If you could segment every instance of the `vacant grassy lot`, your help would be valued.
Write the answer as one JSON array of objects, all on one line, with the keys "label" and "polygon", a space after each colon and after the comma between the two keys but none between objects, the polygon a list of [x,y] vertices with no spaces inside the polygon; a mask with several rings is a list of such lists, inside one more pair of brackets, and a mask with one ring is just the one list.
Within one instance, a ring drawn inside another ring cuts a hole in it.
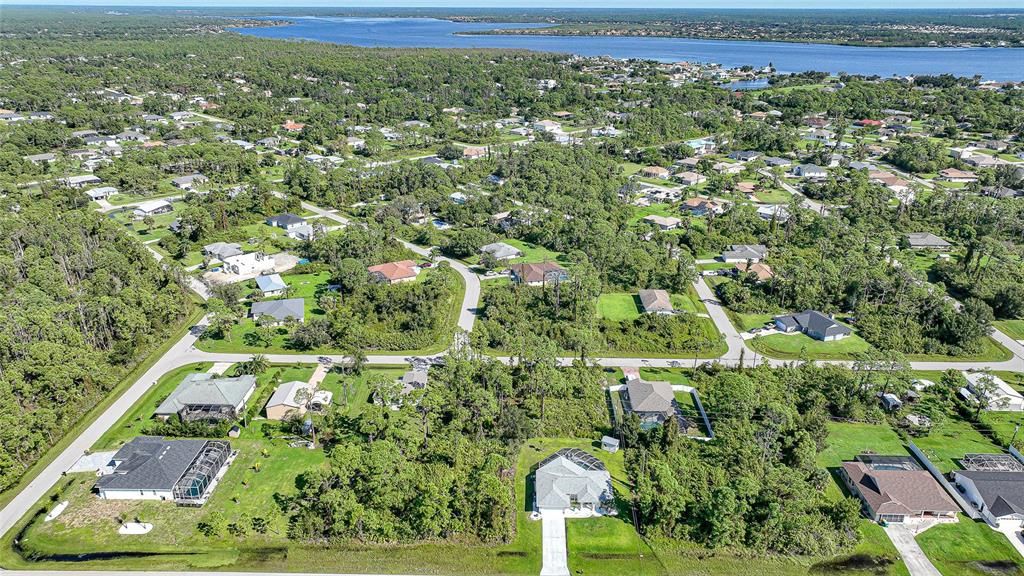
[{"label": "vacant grassy lot", "polygon": [[934,425],[927,436],[913,438],[914,442],[944,474],[960,468],[958,461],[965,453],[999,453],[1001,449],[975,429],[970,423],[953,416]]},{"label": "vacant grassy lot", "polygon": [[597,312],[600,317],[615,321],[625,321],[637,318],[641,314],[639,297],[631,293],[608,293],[606,294],[601,294],[597,302]]},{"label": "vacant grassy lot", "polygon": [[1024,570],[1024,562],[1003,534],[992,530],[987,524],[974,522],[961,514],[959,523],[937,525],[919,534],[916,538],[923,551],[944,576],[985,576],[1019,574]]},{"label": "vacant grassy lot", "polygon": [[348,375],[335,371],[328,372],[319,388],[333,393],[332,403],[340,408],[343,413],[350,417],[359,414],[371,401],[371,391],[368,383],[372,378],[382,375],[393,380],[402,376],[410,368],[406,367],[366,367],[360,375]]},{"label": "vacant grassy lot", "polygon": [[503,239],[502,241],[518,249],[522,252],[523,256],[507,261],[511,264],[520,263],[536,263],[549,261],[551,262],[562,261],[563,255],[558,252],[550,250],[542,246],[514,239]]}]

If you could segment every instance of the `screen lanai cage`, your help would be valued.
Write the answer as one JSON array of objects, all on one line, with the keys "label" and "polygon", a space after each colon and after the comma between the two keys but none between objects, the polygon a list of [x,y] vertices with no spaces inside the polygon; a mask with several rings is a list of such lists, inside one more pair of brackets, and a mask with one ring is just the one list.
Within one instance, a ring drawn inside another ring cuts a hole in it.
[{"label": "screen lanai cage", "polygon": [[210,485],[231,454],[231,448],[229,442],[212,440],[207,442],[185,473],[173,487],[173,496],[176,502],[186,505],[201,505]]}]

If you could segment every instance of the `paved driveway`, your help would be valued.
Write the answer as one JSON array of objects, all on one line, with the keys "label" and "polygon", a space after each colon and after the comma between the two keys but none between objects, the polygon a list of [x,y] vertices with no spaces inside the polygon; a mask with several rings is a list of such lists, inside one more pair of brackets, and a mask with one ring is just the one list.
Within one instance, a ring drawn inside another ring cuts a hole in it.
[{"label": "paved driveway", "polygon": [[929,528],[933,523],[926,521],[919,524],[891,524],[883,529],[886,533],[898,551],[911,576],[942,576],[940,573],[926,556],[915,539],[916,534]]},{"label": "paved driveway", "polygon": [[545,510],[541,512],[542,518],[542,532],[543,560],[541,576],[570,576],[567,564],[567,551],[564,513],[560,510]]},{"label": "paved driveway", "polygon": [[1014,522],[1004,522],[999,525],[998,531],[1004,534],[1013,546],[1022,557],[1024,557],[1024,541],[1021,537],[1021,524]]}]

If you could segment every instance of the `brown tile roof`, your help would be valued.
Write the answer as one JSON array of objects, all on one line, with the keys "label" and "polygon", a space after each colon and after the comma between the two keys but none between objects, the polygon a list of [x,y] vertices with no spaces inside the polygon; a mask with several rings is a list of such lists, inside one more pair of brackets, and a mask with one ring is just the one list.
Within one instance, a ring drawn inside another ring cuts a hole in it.
[{"label": "brown tile roof", "polygon": [[[771,279],[774,275],[772,269],[766,264],[765,264],[759,262],[751,264],[749,272],[755,273],[759,281],[765,281]],[[735,268],[741,272],[747,271],[747,263],[743,262],[735,264]]]},{"label": "brown tile roof", "polygon": [[379,274],[389,281],[394,281],[417,276],[416,263],[411,260],[405,260],[368,267],[368,272]]},{"label": "brown tile roof", "polygon": [[959,510],[957,506],[939,484],[934,480],[929,472],[922,470],[872,470],[865,462],[843,462],[844,470],[872,510],[877,514],[892,514],[915,515],[924,512],[955,512]]},{"label": "brown tile roof", "polygon": [[557,264],[552,262],[542,262],[540,263],[526,263],[516,264],[510,267],[515,276],[522,282],[530,283],[541,282],[545,279],[545,275],[551,272],[565,272],[564,268]]}]

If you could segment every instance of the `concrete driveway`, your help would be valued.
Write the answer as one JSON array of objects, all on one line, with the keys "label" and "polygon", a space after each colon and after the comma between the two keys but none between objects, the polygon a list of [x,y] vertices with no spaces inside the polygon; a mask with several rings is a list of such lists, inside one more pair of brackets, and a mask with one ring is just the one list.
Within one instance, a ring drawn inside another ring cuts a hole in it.
[{"label": "concrete driveway", "polygon": [[541,514],[542,518],[542,536],[543,560],[541,576],[570,576],[567,564],[567,552],[564,511],[558,510],[543,510]]},{"label": "concrete driveway", "polygon": [[911,576],[943,576],[931,562],[917,543],[915,536],[936,523],[928,521],[923,521],[918,523],[908,524],[891,524],[885,527],[884,530],[898,551]]},{"label": "concrete driveway", "polygon": [[1005,535],[1012,545],[1023,558],[1024,556],[1024,540],[1022,540],[1021,526],[1020,523],[1014,522],[1002,522],[997,529],[997,530]]}]

